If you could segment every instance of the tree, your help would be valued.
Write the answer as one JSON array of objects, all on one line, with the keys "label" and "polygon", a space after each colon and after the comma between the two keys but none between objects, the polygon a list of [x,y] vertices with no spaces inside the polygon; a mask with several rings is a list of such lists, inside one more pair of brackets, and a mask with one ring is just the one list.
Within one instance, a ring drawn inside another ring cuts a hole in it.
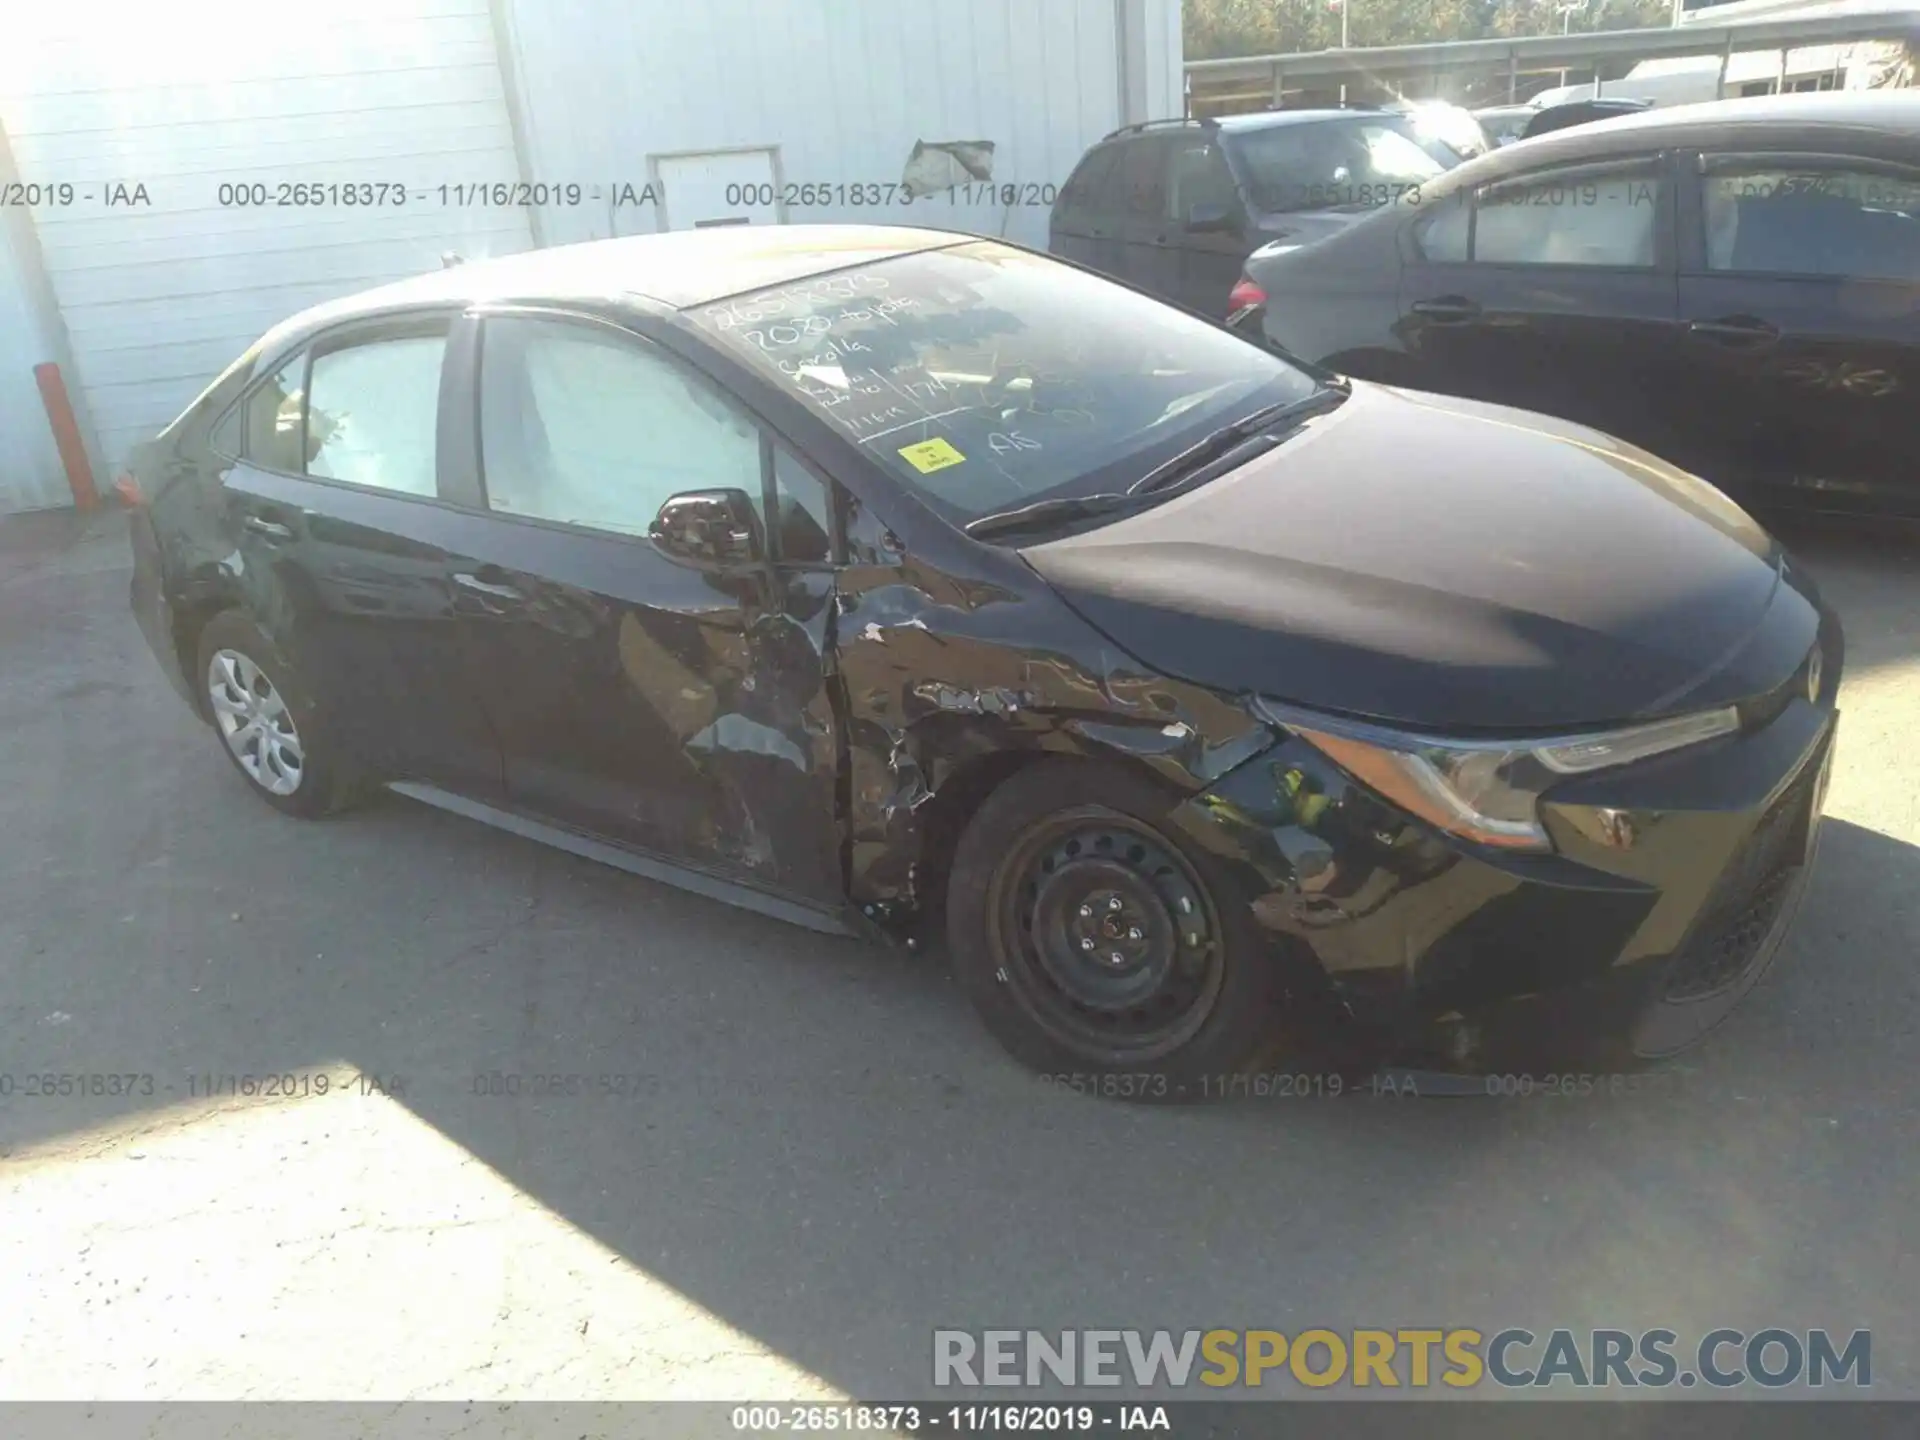
[{"label": "tree", "polygon": [[[1556,34],[1568,23],[1556,0],[1341,0],[1331,4],[1324,0],[1184,0],[1184,39],[1186,58],[1193,60],[1335,48],[1340,43],[1339,3],[1350,4],[1349,41],[1358,47]],[[1585,8],[1572,14],[1570,28],[1577,32],[1662,26],[1670,14],[1669,0],[1589,0]]]}]

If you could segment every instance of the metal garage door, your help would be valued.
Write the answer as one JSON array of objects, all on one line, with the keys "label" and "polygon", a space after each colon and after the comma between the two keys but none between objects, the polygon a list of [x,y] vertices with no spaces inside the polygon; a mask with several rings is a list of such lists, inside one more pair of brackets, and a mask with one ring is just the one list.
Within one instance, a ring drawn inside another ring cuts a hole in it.
[{"label": "metal garage door", "polygon": [[176,6],[131,6],[116,0],[63,0],[54,4],[10,7],[0,58],[0,110],[21,181],[72,185],[71,197],[32,209],[49,280],[69,335],[73,367],[68,384],[90,419],[107,465],[172,418],[229,361],[271,324],[305,305],[437,266],[449,249],[472,259],[530,247],[527,214],[480,188],[519,176],[486,0],[323,0],[290,9],[237,0],[195,0],[190,24]]}]

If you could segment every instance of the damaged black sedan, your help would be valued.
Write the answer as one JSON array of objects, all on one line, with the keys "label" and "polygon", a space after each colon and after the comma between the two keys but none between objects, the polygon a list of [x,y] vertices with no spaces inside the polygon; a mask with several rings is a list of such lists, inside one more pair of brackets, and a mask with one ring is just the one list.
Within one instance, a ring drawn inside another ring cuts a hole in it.
[{"label": "damaged black sedan", "polygon": [[818,929],[912,942],[943,929],[957,976],[998,1039],[1030,1065],[1149,1099],[1193,1095],[1329,1025],[1459,1069],[1659,1056],[1697,1039],[1756,980],[1780,942],[1809,868],[1834,738],[1842,637],[1811,584],[1769,537],[1711,487],[1601,433],[1507,409],[1314,376],[1219,328],[1066,264],[1001,243],[939,232],[859,227],[749,228],[614,240],[457,267],[310,311],[271,331],[130,465],[137,619],[158,659],[252,790],[284,813],[317,817],[380,785],[562,847]]}]

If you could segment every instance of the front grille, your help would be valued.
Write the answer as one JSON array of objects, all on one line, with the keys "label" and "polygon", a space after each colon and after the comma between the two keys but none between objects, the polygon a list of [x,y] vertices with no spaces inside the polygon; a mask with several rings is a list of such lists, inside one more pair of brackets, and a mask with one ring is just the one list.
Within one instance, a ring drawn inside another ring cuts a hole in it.
[{"label": "front grille", "polygon": [[1811,794],[1820,766],[1817,757],[1768,811],[1723,877],[1689,944],[1672,962],[1665,979],[1664,998],[1674,1002],[1700,999],[1734,985],[1748,973],[1779,918],[1803,860]]}]

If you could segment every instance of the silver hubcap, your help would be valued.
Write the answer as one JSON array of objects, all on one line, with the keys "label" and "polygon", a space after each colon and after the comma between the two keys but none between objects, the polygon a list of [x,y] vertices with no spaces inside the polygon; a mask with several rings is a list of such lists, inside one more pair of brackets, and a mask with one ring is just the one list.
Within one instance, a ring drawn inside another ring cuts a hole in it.
[{"label": "silver hubcap", "polygon": [[304,757],[299,734],[284,700],[264,672],[246,655],[222,648],[212,658],[207,679],[212,709],[225,743],[248,776],[272,794],[289,795],[301,785]]}]

